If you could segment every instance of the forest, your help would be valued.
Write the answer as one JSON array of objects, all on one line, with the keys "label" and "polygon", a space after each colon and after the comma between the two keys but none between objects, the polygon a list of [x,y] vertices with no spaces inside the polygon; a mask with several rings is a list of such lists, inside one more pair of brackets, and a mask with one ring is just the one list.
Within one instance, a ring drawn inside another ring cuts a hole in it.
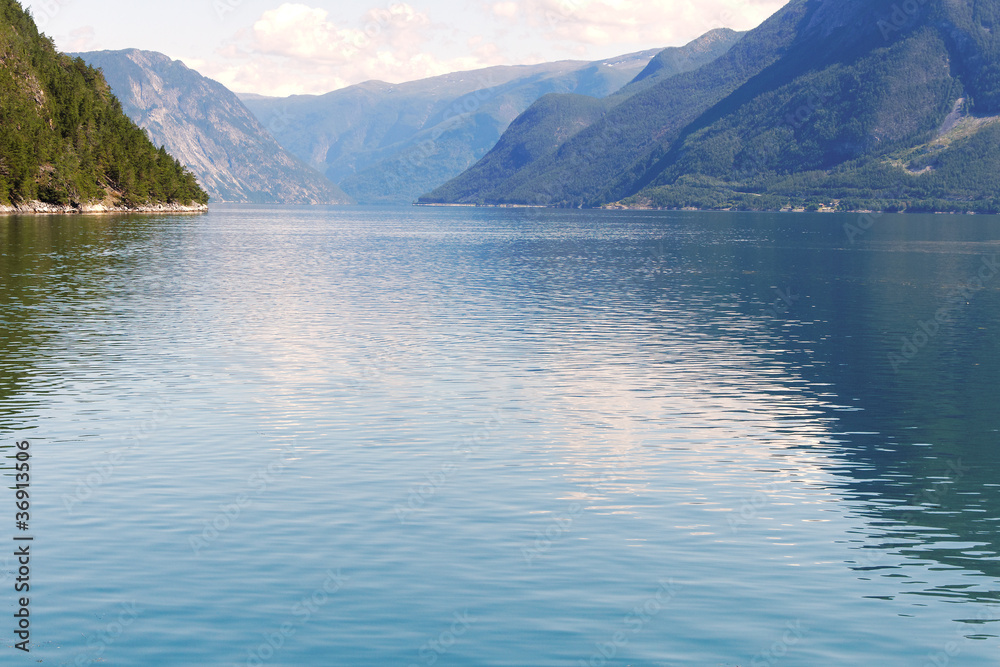
[{"label": "forest", "polygon": [[161,147],[157,149],[139,127],[126,117],[100,71],[86,65],[82,60],[59,53],[50,37],[40,34],[32,17],[14,0],[0,0],[0,204],[20,204],[37,200],[49,204],[77,206],[91,202],[108,201],[111,205],[131,207],[160,203],[181,204],[206,204],[209,198],[191,173]]}]

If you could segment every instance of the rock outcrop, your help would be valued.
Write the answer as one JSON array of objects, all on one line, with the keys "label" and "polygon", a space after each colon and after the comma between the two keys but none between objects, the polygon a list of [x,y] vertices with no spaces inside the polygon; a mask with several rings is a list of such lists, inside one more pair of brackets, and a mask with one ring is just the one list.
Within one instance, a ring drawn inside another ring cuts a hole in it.
[{"label": "rock outcrop", "polygon": [[155,144],[164,146],[194,173],[214,202],[240,202],[294,204],[341,204],[352,202],[337,186],[282,148],[234,94],[222,85],[159,53],[131,49],[120,51],[76,53],[89,64],[100,68],[127,115],[148,133]]}]

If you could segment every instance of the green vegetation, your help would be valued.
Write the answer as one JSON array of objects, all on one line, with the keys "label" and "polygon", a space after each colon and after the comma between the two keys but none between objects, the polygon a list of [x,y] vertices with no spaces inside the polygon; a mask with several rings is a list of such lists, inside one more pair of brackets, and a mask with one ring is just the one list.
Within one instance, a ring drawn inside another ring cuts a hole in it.
[{"label": "green vegetation", "polygon": [[[665,49],[629,84],[605,99],[597,100],[581,95],[549,95],[540,98],[513,123],[497,145],[481,161],[461,175],[419,199],[424,203],[452,202],[486,204],[514,203],[580,205],[587,200],[591,188],[618,173],[622,164],[629,164],[637,150],[654,144],[661,137],[679,129],[734,88],[736,79],[727,72],[707,78],[692,72],[732,50],[737,52],[743,33],[715,29],[682,47]],[[746,56],[737,56],[732,67],[742,72]],[[760,39],[771,39],[770,33]]]},{"label": "green vegetation", "polygon": [[[713,123],[694,130],[672,147],[652,183],[622,203],[667,207],[684,206],[768,210],[816,205],[847,210],[997,212],[996,193],[1000,192],[1000,134],[994,124],[965,115],[972,110],[961,79],[953,75],[955,60],[937,31],[919,27],[901,40],[848,64],[839,63],[798,76],[788,84],[762,94]],[[950,131],[942,127],[948,118],[956,123]]]},{"label": "green vegetation", "polygon": [[887,156],[868,157],[842,164],[831,170],[808,170],[780,176],[771,171],[739,183],[695,175],[683,175],[668,186],[652,186],[622,201],[623,205],[658,208],[685,208],[751,210],[772,210],[807,208],[811,205],[842,211],[877,210],[893,212],[951,212],[1000,213],[1000,123],[980,123],[976,132],[950,142],[940,141]]},{"label": "green vegetation", "polygon": [[905,5],[891,0],[850,3],[794,0],[718,59],[697,71],[672,77],[626,99],[588,127],[525,167],[497,175],[474,168],[427,197],[423,201],[493,204],[544,204],[556,206],[598,206],[618,202],[628,206],[761,210],[778,209],[997,212],[1000,181],[1000,63],[1000,0]]},{"label": "green vegetation", "polygon": [[57,205],[77,205],[111,199],[110,204],[132,206],[161,203],[207,203],[208,197],[191,174],[161,148],[156,150],[143,131],[124,115],[119,101],[114,97],[100,72],[86,65],[83,60],[58,53],[51,39],[39,33],[30,15],[14,0],[0,0],[0,204],[17,204],[36,200]]}]

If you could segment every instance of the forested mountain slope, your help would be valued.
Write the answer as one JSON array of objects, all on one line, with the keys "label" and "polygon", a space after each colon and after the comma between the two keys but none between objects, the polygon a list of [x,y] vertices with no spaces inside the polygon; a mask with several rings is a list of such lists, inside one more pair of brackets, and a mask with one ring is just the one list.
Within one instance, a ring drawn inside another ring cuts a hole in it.
[{"label": "forested mountain slope", "polygon": [[664,49],[628,84],[610,96],[600,99],[581,95],[553,94],[543,96],[514,121],[495,146],[473,167],[420,200],[424,202],[465,201],[499,182],[510,179],[536,161],[548,155],[631,97],[679,74],[692,71],[723,56],[743,35],[725,28],[711,31],[682,47]]},{"label": "forested mountain slope", "polygon": [[439,201],[494,204],[599,205],[618,201],[639,206],[767,209],[813,205],[894,210],[994,210],[1000,186],[1000,131],[993,118],[1000,113],[1000,0],[930,1],[906,6],[890,0],[793,0],[724,55],[696,71],[675,76],[625,100],[588,128],[519,172]]},{"label": "forested mountain slope", "polygon": [[31,16],[14,0],[0,0],[0,205],[30,209],[39,207],[35,202],[60,207],[87,208],[123,208],[202,205],[209,199],[191,174],[162,148],[157,149],[134,123],[128,119],[100,73],[79,60],[57,52],[51,39],[40,34]]}]

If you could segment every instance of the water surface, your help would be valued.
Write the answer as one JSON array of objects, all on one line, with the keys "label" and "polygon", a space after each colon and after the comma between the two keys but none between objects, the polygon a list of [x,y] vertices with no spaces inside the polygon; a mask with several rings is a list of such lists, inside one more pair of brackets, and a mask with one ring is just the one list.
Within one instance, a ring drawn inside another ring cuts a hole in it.
[{"label": "water surface", "polygon": [[[203,216],[0,218],[0,445],[32,442],[32,654],[14,651],[12,632],[3,633],[3,661],[81,665],[741,665],[995,665],[1000,657],[1000,501],[1000,274],[1000,218],[979,216],[886,216],[524,210],[217,206]],[[13,558],[0,559],[4,605],[13,613]],[[5,491],[6,531],[13,537],[13,491]]]}]

